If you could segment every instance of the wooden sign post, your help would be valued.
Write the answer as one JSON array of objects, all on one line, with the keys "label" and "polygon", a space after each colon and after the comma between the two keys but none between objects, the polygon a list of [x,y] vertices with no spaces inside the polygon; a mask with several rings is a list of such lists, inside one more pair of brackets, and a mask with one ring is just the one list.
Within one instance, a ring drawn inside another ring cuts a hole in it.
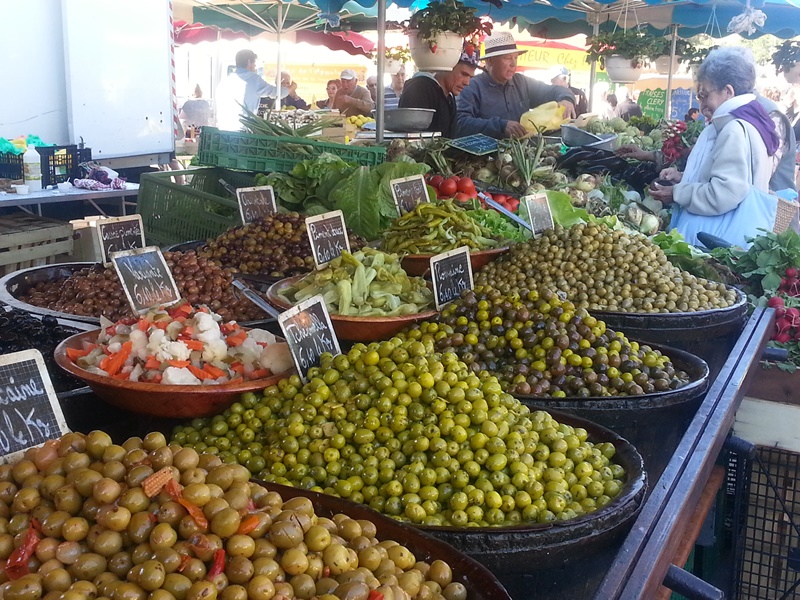
[{"label": "wooden sign post", "polygon": [[350,252],[349,240],[342,210],[336,210],[312,217],[307,218],[305,222],[313,254],[317,267],[322,266],[340,255],[344,251]]},{"label": "wooden sign post", "polygon": [[318,366],[321,355],[327,351],[335,355],[341,353],[340,347],[332,325],[326,305],[321,295],[317,295],[302,302],[281,314],[277,319],[283,332],[298,371],[303,381],[307,382],[306,373],[311,367]]},{"label": "wooden sign post", "polygon": [[277,207],[273,187],[271,186],[260,186],[256,187],[240,188],[236,189],[236,195],[239,207],[242,223],[247,224],[259,219],[264,218],[277,213]]},{"label": "wooden sign post", "polygon": [[110,255],[114,252],[144,248],[146,246],[143,225],[141,215],[136,215],[98,220],[95,225],[96,235],[100,245],[102,261],[106,266],[110,266],[111,262]]},{"label": "wooden sign post", "polygon": [[57,438],[69,431],[41,354],[38,350],[27,350],[0,356],[0,464],[17,460],[26,449],[40,445],[48,440]]},{"label": "wooden sign post", "polygon": [[171,306],[181,300],[180,292],[159,248],[155,247],[148,247],[142,249],[111,253],[111,258],[131,307],[136,314],[141,314],[154,307],[163,306]]},{"label": "wooden sign post", "polygon": [[462,292],[473,289],[473,278],[468,246],[462,247],[431,257],[430,262],[434,296],[437,310],[441,309],[444,305],[460,297]]},{"label": "wooden sign post", "polygon": [[422,175],[415,175],[409,177],[391,180],[390,185],[392,193],[399,216],[411,212],[422,202],[429,202],[427,186]]}]

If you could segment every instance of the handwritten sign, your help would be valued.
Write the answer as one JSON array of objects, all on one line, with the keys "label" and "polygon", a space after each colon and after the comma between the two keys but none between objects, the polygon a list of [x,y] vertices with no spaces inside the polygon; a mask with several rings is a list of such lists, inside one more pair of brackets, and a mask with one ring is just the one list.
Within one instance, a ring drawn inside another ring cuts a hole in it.
[{"label": "handwritten sign", "polygon": [[642,90],[637,101],[641,108],[644,116],[648,116],[657,120],[664,118],[664,112],[666,104],[666,90],[659,88],[657,89]]},{"label": "handwritten sign", "polygon": [[545,193],[532,195],[523,197],[522,201],[525,206],[534,236],[540,235],[543,231],[554,228],[554,222],[551,209]]},{"label": "handwritten sign", "polygon": [[427,187],[423,175],[415,175],[409,177],[391,180],[390,185],[392,193],[399,215],[413,211],[420,202],[429,202]]},{"label": "handwritten sign", "polygon": [[134,312],[138,314],[142,314],[151,308],[159,306],[169,306],[181,300],[180,292],[159,248],[155,247],[148,247],[141,249],[111,253],[111,259],[122,284],[123,289]]},{"label": "handwritten sign", "polygon": [[236,195],[239,207],[242,223],[247,224],[259,219],[264,218],[277,213],[277,207],[273,187],[271,186],[260,186],[254,187],[240,188],[236,189]]},{"label": "handwritten sign", "polygon": [[298,372],[303,380],[307,381],[306,374],[308,369],[319,365],[319,359],[323,353],[329,352],[335,355],[341,352],[325,303],[321,295],[317,295],[298,304],[280,315],[278,321],[289,347]]},{"label": "handwritten sign", "polygon": [[111,265],[110,253],[141,248],[146,246],[141,215],[137,214],[128,216],[98,220],[95,226],[96,235],[100,245],[103,263],[107,266]]},{"label": "handwritten sign", "polygon": [[473,288],[473,278],[468,246],[465,246],[431,257],[430,262],[434,296],[437,310],[441,309],[444,305],[460,297],[462,292]]},{"label": "handwritten sign", "polygon": [[343,214],[341,210],[338,210],[307,218],[305,221],[315,262],[318,267],[323,265],[337,257],[344,251],[350,252],[350,247]]},{"label": "handwritten sign", "polygon": [[68,432],[67,426],[41,354],[37,349],[24,351],[0,356],[0,464],[17,460],[26,449],[40,445],[50,439],[55,439]]},{"label": "handwritten sign", "polygon": [[495,151],[499,148],[498,140],[482,134],[475,134],[457,139],[450,141],[450,146],[474,155],[481,156]]}]

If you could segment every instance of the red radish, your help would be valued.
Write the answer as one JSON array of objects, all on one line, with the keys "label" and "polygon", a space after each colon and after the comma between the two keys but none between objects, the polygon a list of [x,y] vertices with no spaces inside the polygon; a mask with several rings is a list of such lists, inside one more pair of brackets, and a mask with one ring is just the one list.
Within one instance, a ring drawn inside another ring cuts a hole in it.
[{"label": "red radish", "polygon": [[785,273],[787,277],[791,278],[795,278],[798,277],[798,271],[797,269],[793,267],[788,267],[790,268],[787,268]]},{"label": "red radish", "polygon": [[770,298],[767,303],[767,306],[771,308],[784,307],[785,303],[783,298],[779,296],[774,296]]},{"label": "red radish", "polygon": [[778,332],[781,333],[787,332],[792,326],[790,319],[786,317],[776,320],[776,327]]},{"label": "red radish", "polygon": [[777,335],[774,339],[776,342],[781,343],[787,343],[791,341],[792,339],[790,334],[785,332]]},{"label": "red radish", "polygon": [[779,319],[785,316],[786,312],[785,308],[781,306],[782,307],[778,307],[775,309],[776,315],[776,319]]}]

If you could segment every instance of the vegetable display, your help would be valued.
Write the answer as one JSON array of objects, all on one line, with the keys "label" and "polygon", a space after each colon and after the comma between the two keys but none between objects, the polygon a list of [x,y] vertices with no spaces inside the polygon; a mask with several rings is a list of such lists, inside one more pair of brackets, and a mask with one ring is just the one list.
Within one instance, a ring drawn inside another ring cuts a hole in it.
[{"label": "vegetable display", "polygon": [[218,457],[168,443],[160,432],[115,445],[106,433],[95,430],[87,435],[71,433],[26,452],[23,460],[0,466],[0,517],[4,525],[0,538],[5,564],[0,593],[5,599],[66,598],[93,598],[269,600],[280,598],[304,598],[368,600],[420,598],[420,589],[434,591],[446,600],[467,600],[466,578],[441,560],[420,561],[406,546],[392,540],[379,541],[375,522],[325,510],[303,497],[284,499],[279,493],[249,481],[250,474],[243,466],[223,464]]},{"label": "vegetable display", "polygon": [[169,309],[154,309],[138,319],[126,319],[115,323],[103,322],[96,342],[81,349],[67,348],[67,357],[88,372],[126,381],[175,385],[217,385],[239,380],[253,380],[265,378],[291,369],[293,364],[287,345],[269,332],[258,329],[244,330],[232,321],[225,323],[220,316],[203,307],[195,309],[186,303]]},{"label": "vegetable display", "polygon": [[384,233],[382,241],[382,248],[387,251],[402,254],[436,254],[467,245],[472,251],[476,251],[500,247],[502,242],[492,238],[492,232],[479,224],[462,208],[457,206],[449,199],[435,203],[420,203],[414,209],[395,220]]},{"label": "vegetable display", "polygon": [[282,297],[293,305],[318,294],[322,295],[330,313],[345,316],[395,316],[419,313],[433,305],[433,295],[422,278],[408,276],[402,268],[398,256],[367,247],[355,253],[344,252],[321,269],[308,274],[293,285],[282,290]]},{"label": "vegetable display", "polygon": [[568,229],[557,226],[555,230],[548,230],[541,237],[511,247],[508,252],[479,271],[474,283],[512,291],[547,288],[563,292],[576,306],[593,310],[645,313],[690,312],[733,306],[738,298],[734,290],[726,288],[724,284],[698,278],[672,265],[662,251],[644,236],[627,234],[620,230],[613,230],[600,223],[574,225]]},{"label": "vegetable display", "polygon": [[[265,390],[263,396],[247,395],[218,418],[193,421],[192,427],[178,427],[172,441],[203,447],[216,446],[225,460],[242,459],[253,474],[263,479],[337,495],[361,503],[396,518],[433,526],[496,526],[568,520],[603,507],[620,493],[627,474],[613,459],[615,448],[610,442],[590,443],[585,430],[561,424],[545,411],[533,412],[505,392],[495,377],[475,374],[453,353],[437,353],[431,339],[407,339],[355,345],[346,355],[323,355],[320,367],[308,370],[309,383],[303,385],[297,375]],[[245,446],[253,450],[243,456]]]}]

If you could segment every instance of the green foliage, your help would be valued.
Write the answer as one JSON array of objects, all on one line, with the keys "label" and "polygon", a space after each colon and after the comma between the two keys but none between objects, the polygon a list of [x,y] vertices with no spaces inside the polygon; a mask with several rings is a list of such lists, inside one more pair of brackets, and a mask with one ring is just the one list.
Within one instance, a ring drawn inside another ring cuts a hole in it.
[{"label": "green foliage", "polygon": [[426,42],[433,43],[438,34],[445,32],[455,33],[464,38],[491,34],[493,24],[489,21],[483,21],[478,17],[474,8],[468,7],[458,0],[443,0],[439,2],[432,2],[425,8],[413,14],[409,20],[408,29],[417,31],[417,35]]},{"label": "green foliage", "polygon": [[616,55],[629,59],[633,62],[641,64],[648,60],[653,60],[665,54],[664,49],[664,38],[648,35],[644,31],[619,29],[613,32],[601,33],[586,39],[589,46],[587,53],[587,62],[591,63],[596,60],[600,64],[601,68],[605,68],[605,59],[611,56]]},{"label": "green foliage", "polygon": [[800,42],[788,40],[776,48],[771,58],[777,74],[788,71],[793,67],[795,63],[800,62]]}]

